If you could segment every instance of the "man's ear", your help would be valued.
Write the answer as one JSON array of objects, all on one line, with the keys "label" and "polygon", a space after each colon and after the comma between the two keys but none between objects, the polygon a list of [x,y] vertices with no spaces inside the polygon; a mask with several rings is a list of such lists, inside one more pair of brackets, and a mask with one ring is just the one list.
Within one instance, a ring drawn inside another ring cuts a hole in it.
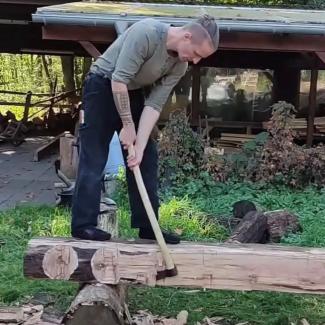
[{"label": "man's ear", "polygon": [[185,31],[184,35],[183,36],[185,40],[191,40],[192,38],[192,33],[188,31]]}]

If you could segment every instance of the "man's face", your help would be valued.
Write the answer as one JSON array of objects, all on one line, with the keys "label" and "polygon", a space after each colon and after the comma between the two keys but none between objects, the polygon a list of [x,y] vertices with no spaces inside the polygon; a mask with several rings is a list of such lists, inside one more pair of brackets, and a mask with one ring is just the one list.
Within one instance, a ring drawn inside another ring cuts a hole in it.
[{"label": "man's face", "polygon": [[193,35],[189,32],[185,32],[184,36],[180,42],[179,42],[177,50],[180,60],[184,62],[192,62],[196,64],[203,58],[205,58],[209,56],[214,53],[215,50],[213,48],[210,43],[208,39],[205,39],[201,42],[194,42],[192,36]]}]

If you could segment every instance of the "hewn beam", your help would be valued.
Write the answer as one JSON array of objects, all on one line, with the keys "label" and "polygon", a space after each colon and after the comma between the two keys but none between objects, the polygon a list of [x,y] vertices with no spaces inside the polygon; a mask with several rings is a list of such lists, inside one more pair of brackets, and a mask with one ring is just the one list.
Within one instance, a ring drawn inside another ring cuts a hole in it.
[{"label": "hewn beam", "polygon": [[24,275],[30,278],[39,278],[62,279],[83,282],[97,281],[108,284],[118,284],[126,281],[148,285],[206,288],[213,289],[274,291],[325,294],[325,249],[315,248],[303,248],[255,244],[207,244],[183,242],[178,245],[169,246],[172,255],[178,269],[178,276],[156,281],[157,271],[164,270],[164,263],[159,248],[155,243],[117,242],[97,242],[58,238],[37,238],[30,241],[24,263]]},{"label": "hewn beam", "polygon": [[103,27],[83,26],[73,26],[51,25],[47,25],[42,27],[43,39],[54,40],[82,41],[96,42],[101,43],[110,43],[116,39],[116,32],[114,28]]},{"label": "hewn beam", "polygon": [[79,41],[79,42],[84,49],[86,50],[89,55],[96,59],[101,55],[100,51],[90,42],[86,41]]},{"label": "hewn beam", "polygon": [[317,57],[324,63],[325,63],[325,51],[323,52],[316,52]]},{"label": "hewn beam", "polygon": [[224,33],[221,38],[220,43],[220,49],[236,49],[240,50],[244,49],[248,50],[269,51],[283,51],[287,52],[291,51],[296,52],[306,52],[325,51],[325,36],[303,35],[286,35],[258,33]]},{"label": "hewn beam", "polygon": [[[305,52],[325,51],[325,36],[303,35],[277,35],[262,33],[245,33],[223,32],[221,33],[219,49],[248,50],[268,51]],[[95,42],[109,43],[116,39],[116,34],[114,27],[110,28],[106,27],[64,26],[48,25],[43,27],[43,39],[72,40],[76,41],[85,40]]]}]

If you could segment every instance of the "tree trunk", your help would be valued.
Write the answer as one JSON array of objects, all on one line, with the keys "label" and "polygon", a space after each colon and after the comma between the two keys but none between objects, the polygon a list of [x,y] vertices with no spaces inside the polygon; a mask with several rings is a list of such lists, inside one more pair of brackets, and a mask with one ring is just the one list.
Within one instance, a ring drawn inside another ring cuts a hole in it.
[{"label": "tree trunk", "polygon": [[[61,62],[63,74],[63,78],[65,89],[65,91],[72,91],[76,89],[76,86],[74,74],[75,69],[74,68],[74,57],[72,56],[61,56]],[[72,96],[68,98],[72,104],[76,104],[78,100],[77,96]]]},{"label": "tree trunk", "polygon": [[92,63],[92,58],[90,57],[85,57],[83,60],[83,73],[81,82],[83,82],[87,73],[88,73]]}]

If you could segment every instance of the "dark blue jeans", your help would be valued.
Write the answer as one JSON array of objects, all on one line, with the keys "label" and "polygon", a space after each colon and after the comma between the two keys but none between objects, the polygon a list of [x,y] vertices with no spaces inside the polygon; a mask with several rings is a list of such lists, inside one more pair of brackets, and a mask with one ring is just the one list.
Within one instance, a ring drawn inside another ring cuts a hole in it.
[{"label": "dark blue jeans", "polygon": [[[79,128],[80,144],[79,163],[72,208],[72,230],[85,228],[97,225],[101,195],[101,183],[103,176],[103,172],[107,161],[110,142],[115,131],[120,132],[122,125],[121,120],[115,106],[111,88],[111,83],[109,79],[93,73],[89,73],[85,79],[82,99],[82,103],[85,114],[84,124]],[[156,144],[154,140],[149,139],[140,168],[145,185],[151,202],[156,215],[158,217],[159,200],[157,192],[158,190],[158,157]],[[127,166],[126,168],[126,174],[131,212],[131,226],[134,228],[150,228],[150,223],[142,202],[133,173]],[[137,129],[144,105],[144,96],[142,90],[129,91],[131,111],[133,119]],[[124,160],[126,159],[127,152],[123,150]]]}]

